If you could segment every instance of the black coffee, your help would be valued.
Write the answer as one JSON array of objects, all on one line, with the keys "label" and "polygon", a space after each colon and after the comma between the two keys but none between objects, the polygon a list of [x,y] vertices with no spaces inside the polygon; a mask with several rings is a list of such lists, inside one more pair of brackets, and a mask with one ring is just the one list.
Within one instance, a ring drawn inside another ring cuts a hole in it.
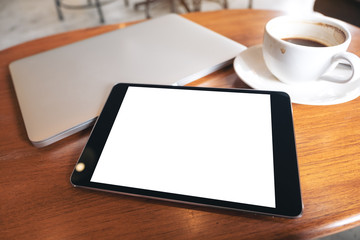
[{"label": "black coffee", "polygon": [[291,43],[304,46],[317,47],[326,47],[328,46],[320,42],[313,40],[302,38],[284,38],[281,40],[284,40]]}]

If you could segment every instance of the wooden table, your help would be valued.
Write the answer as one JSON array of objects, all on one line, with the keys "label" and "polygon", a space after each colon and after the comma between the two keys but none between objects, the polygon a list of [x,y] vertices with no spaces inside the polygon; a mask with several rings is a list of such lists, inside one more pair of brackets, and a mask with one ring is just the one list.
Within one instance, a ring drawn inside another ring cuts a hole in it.
[{"label": "wooden table", "polygon": [[[303,217],[296,219],[290,219],[186,205],[73,188],[69,181],[72,170],[88,138],[90,130],[86,130],[45,148],[39,149],[32,146],[27,138],[8,68],[9,63],[17,59],[72,42],[126,26],[128,24],[117,24],[65,33],[25,43],[0,52],[0,232],[0,239],[310,239],[334,233],[360,225],[360,97],[348,103],[331,106],[319,106],[293,105],[296,136],[304,208]],[[270,19],[281,14],[280,12],[253,10],[223,10],[225,11],[185,14],[184,16],[247,46],[261,43],[265,23]],[[247,87],[237,76],[231,66],[190,84],[196,86],[229,87]],[[360,28],[348,25],[354,37],[349,50],[360,55]]]}]

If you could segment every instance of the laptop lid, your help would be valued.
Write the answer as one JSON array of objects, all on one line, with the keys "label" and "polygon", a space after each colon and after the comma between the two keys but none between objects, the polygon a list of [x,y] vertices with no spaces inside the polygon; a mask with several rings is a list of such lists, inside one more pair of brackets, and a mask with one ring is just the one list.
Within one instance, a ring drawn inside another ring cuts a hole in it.
[{"label": "laptop lid", "polygon": [[225,65],[231,63],[232,59],[246,47],[236,42],[175,14],[164,16],[67,45],[12,62],[9,67],[28,136],[31,142],[37,147],[43,147],[86,128],[91,125],[99,114],[112,87],[117,83],[123,82],[130,83],[145,83],[169,85],[183,85],[217,70]]}]

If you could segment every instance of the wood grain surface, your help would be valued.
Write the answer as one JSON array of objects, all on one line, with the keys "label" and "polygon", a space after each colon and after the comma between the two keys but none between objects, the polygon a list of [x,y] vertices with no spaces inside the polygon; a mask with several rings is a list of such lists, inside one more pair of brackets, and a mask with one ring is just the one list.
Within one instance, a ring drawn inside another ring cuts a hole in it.
[{"label": "wood grain surface", "polygon": [[[320,237],[360,225],[360,97],[348,103],[331,106],[312,106],[293,104],[294,119],[304,208],[303,217],[296,219],[290,219],[186,205],[73,188],[69,180],[73,168],[88,138],[90,129],[83,131],[45,148],[38,149],[32,146],[27,138],[8,68],[9,63],[15,60],[92,36],[127,26],[127,24],[116,24],[55,35],[18,45],[0,52],[0,239],[308,239]],[[247,46],[261,44],[265,23],[272,18],[283,14],[279,12],[256,10],[225,10],[221,11],[184,14],[185,17]],[[237,76],[231,66],[189,84],[195,86],[249,88]],[[349,50],[360,56],[360,29],[352,25],[348,25],[353,37]]]}]

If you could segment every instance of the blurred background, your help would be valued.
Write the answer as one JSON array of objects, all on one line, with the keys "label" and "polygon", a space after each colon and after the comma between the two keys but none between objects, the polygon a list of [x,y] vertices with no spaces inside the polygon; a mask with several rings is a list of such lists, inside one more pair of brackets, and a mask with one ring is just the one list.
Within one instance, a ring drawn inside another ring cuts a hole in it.
[{"label": "blurred background", "polygon": [[[104,4],[101,7],[105,23],[101,23],[98,11],[95,5],[97,0],[0,0],[0,50],[27,41],[41,37],[76,29],[93,27],[102,24],[108,24],[138,20],[146,18],[145,4],[141,4],[142,0],[98,0]],[[151,17],[157,17],[174,11],[178,13],[186,13],[187,11],[183,3],[187,5],[190,10],[210,11],[223,9],[225,1],[227,2],[227,7],[231,9],[246,8],[251,7],[257,9],[273,9],[291,12],[306,13],[311,12],[313,8],[314,0],[228,0],[151,0],[149,6],[149,12]],[[93,7],[76,9],[71,9],[64,6],[82,6],[89,4],[87,3],[92,3]],[[59,20],[56,4],[58,2],[64,7],[59,8],[63,16],[63,21]]]}]

